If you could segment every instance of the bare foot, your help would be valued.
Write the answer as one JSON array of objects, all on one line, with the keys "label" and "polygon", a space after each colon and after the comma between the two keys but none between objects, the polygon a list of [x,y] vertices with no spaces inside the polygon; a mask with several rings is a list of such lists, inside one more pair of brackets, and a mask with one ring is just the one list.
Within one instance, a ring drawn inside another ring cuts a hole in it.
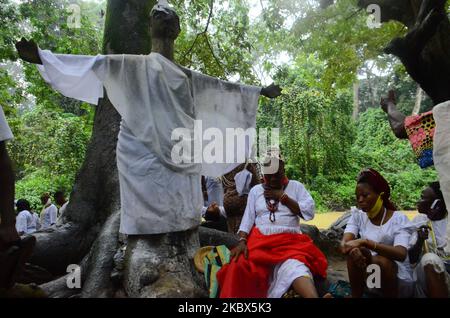
[{"label": "bare foot", "polygon": [[328,293],[324,295],[323,298],[334,298],[331,293]]}]

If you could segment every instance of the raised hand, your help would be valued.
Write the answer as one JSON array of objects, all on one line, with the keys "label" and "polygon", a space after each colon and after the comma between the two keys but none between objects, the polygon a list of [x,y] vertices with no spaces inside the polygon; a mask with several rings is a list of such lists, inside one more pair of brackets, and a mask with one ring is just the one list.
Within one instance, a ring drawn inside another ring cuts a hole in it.
[{"label": "raised hand", "polygon": [[271,85],[266,87],[261,90],[261,95],[265,96],[269,98],[275,98],[280,96],[281,95],[282,89],[279,85],[275,85],[273,82]]},{"label": "raised hand", "polygon": [[38,51],[38,45],[32,40],[28,41],[24,38],[23,37],[20,41],[15,44],[17,50],[20,58],[25,61],[30,63],[37,64],[42,64]]},{"label": "raised hand", "polygon": [[390,90],[388,93],[388,96],[386,97],[381,98],[380,104],[383,110],[383,111],[388,112],[388,107],[390,104],[395,105],[397,104],[395,92],[394,90]]},{"label": "raised hand", "polygon": [[426,241],[428,239],[429,235],[429,230],[430,230],[429,226],[421,226],[418,230],[418,239],[422,241]]},{"label": "raised hand", "polygon": [[264,196],[267,198],[272,199],[279,200],[284,193],[284,191],[283,190],[267,189],[269,190],[264,190]]}]

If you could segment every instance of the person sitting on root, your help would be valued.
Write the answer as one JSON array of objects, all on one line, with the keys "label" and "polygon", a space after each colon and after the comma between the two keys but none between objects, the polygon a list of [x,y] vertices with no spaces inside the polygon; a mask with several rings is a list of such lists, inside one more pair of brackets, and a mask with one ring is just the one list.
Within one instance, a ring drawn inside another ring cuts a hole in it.
[{"label": "person sitting on root", "polygon": [[59,208],[57,214],[57,218],[58,220],[63,218],[67,208],[69,201],[66,199],[64,191],[60,190],[54,193],[54,201]]},{"label": "person sitting on root", "polygon": [[231,254],[232,259],[230,263],[223,266],[217,275],[221,298],[280,298],[292,287],[296,293],[305,298],[318,298],[312,275],[326,277],[327,261],[324,255],[313,243],[312,239],[300,231],[300,218],[310,221],[313,217],[315,205],[311,196],[302,184],[297,181],[289,180],[285,175],[284,162],[278,154],[271,153],[270,164],[263,166],[265,178],[265,183],[252,188],[248,196],[248,201],[240,227],[239,235],[240,239],[238,244]]},{"label": "person sitting on root", "polygon": [[414,266],[413,277],[415,281],[415,296],[421,298],[427,297],[432,298],[447,298],[450,293],[450,276],[446,271],[444,260],[449,259],[444,250],[447,244],[446,230],[448,219],[448,214],[447,210],[440,187],[439,182],[434,182],[422,191],[421,198],[417,205],[417,208],[420,214],[414,218],[412,222],[417,230],[411,235],[410,247],[408,252],[410,261]]},{"label": "person sitting on root", "polygon": [[395,206],[390,200],[390,188],[388,182],[376,171],[368,168],[360,173],[357,180],[356,197],[359,209],[352,207],[352,214],[347,224],[341,244],[341,252],[347,256],[347,265],[352,293],[352,297],[357,298],[362,297],[366,287],[373,287],[367,285],[368,275],[373,273],[367,267],[372,264],[378,265],[380,269],[380,288],[375,288],[385,297],[410,297],[413,292],[413,285],[411,269],[407,260],[407,251],[409,244],[410,234],[407,228],[409,221],[405,215],[397,211]]},{"label": "person sitting on root", "polygon": [[56,224],[57,220],[57,213],[58,209],[57,208],[51,201],[50,195],[49,193],[45,193],[41,195],[41,202],[43,206],[40,216],[40,219],[41,227],[43,230],[51,227]]},{"label": "person sitting on root", "polygon": [[16,217],[16,230],[20,236],[27,234],[33,234],[36,230],[36,224],[35,219],[32,214],[30,204],[27,200],[23,199],[19,199],[16,204],[17,211],[18,213]]}]

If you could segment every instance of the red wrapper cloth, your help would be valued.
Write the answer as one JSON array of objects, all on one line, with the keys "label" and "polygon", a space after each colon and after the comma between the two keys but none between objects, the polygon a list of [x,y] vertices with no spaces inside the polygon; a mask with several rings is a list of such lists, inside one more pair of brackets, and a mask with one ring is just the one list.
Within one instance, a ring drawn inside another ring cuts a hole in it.
[{"label": "red wrapper cloth", "polygon": [[240,256],[236,263],[233,258],[230,263],[223,266],[221,270],[217,273],[217,278],[220,288],[220,298],[266,298],[269,287],[269,283],[270,277],[275,266],[289,259],[295,259],[305,264],[314,276],[320,276],[326,279],[326,272],[328,264],[325,256],[314,244],[309,236],[302,234],[285,233],[269,235],[263,235],[255,226],[249,235],[247,244],[249,253],[249,258],[245,259],[244,255]]}]

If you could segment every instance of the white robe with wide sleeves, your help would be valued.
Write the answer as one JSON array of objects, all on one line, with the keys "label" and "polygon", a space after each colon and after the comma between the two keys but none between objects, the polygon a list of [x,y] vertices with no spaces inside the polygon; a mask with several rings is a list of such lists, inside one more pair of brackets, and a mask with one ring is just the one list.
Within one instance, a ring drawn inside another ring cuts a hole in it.
[{"label": "white robe with wide sleeves", "polygon": [[175,64],[158,53],[147,55],[99,55],[95,57],[53,54],[49,51],[38,50],[43,64],[38,66],[41,75],[52,87],[66,96],[95,104],[103,97],[103,87],[106,89],[109,99],[121,116],[122,120],[117,147],[117,161],[119,176],[122,208],[120,232],[129,235],[155,234],[182,231],[194,228],[200,224],[201,218],[202,196],[200,178],[200,173],[219,175],[223,174],[235,168],[240,162],[230,164],[212,163],[206,164],[194,161],[177,162],[172,159],[172,151],[179,140],[172,140],[172,134],[176,128],[185,128],[194,140],[194,130],[196,118],[203,120],[203,129],[211,128],[220,123],[219,128],[225,137],[225,128],[238,128],[247,129],[255,126],[257,105],[260,91],[258,87],[227,83],[195,72],[189,77]]}]

